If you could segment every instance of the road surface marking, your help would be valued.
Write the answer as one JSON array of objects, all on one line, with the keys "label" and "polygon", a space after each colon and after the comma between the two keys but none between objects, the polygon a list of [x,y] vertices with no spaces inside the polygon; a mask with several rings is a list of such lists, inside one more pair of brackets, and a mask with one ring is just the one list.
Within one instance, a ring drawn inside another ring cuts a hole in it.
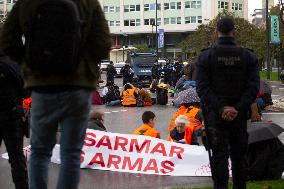
[{"label": "road surface marking", "polygon": [[277,97],[281,95],[279,95],[270,95],[273,97]]},{"label": "road surface marking", "polygon": [[114,113],[118,113],[120,111],[111,111]]},{"label": "road surface marking", "polygon": [[110,114],[112,112],[103,112],[106,114]]},{"label": "road surface marking", "polygon": [[273,113],[261,113],[264,115],[284,115],[284,112],[275,112]]},{"label": "road surface marking", "polygon": [[279,90],[284,90],[284,88],[279,88]]},{"label": "road surface marking", "polygon": [[121,110],[121,112],[125,112],[129,110]]},{"label": "road surface marking", "polygon": [[270,86],[273,88],[278,87],[276,86]]}]

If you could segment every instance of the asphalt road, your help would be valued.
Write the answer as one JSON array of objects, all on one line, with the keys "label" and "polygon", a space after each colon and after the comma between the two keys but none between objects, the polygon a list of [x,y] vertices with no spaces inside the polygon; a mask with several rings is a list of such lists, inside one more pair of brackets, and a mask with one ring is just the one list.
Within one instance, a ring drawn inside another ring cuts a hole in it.
[{"label": "asphalt road", "polygon": [[[182,177],[162,176],[152,175],[134,174],[105,171],[82,169],[81,172],[80,189],[140,189],[149,188],[153,189],[168,188],[175,186],[197,186],[210,185],[212,182],[210,177]],[[93,106],[92,109],[101,111],[105,113],[105,124],[109,132],[130,134],[142,123],[141,118],[143,111],[150,110],[156,113],[157,119],[156,127],[159,132],[160,131],[162,139],[166,139],[167,133],[167,127],[172,115],[177,109],[170,105],[162,106],[157,105],[150,107],[134,108],[112,107],[101,106]],[[14,187],[11,177],[10,168],[8,161],[0,158],[0,189],[13,189]],[[57,177],[59,172],[59,165],[53,164],[51,162],[49,170],[49,189],[56,188]],[[264,114],[264,119],[268,120],[272,120],[276,123],[284,127],[284,112]],[[274,88],[278,88],[278,93],[274,95],[282,96],[283,94],[281,85],[277,83]],[[0,149],[0,154],[5,153],[5,148],[3,144]],[[116,79],[116,83],[121,86],[121,79]],[[284,135],[281,135],[280,137],[283,143],[284,141]],[[29,140],[25,139],[25,144],[28,145]]]}]

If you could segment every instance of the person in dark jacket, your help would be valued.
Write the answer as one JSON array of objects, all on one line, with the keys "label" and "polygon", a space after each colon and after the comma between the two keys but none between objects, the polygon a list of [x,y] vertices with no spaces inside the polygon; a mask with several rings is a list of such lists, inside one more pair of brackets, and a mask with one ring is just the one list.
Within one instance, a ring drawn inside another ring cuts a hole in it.
[{"label": "person in dark jacket", "polygon": [[107,65],[106,72],[107,78],[107,82],[112,82],[110,83],[114,84],[114,78],[116,74],[116,70],[114,66],[112,60],[108,66]]},{"label": "person in dark jacket", "polygon": [[[25,81],[25,87],[32,90],[31,126],[32,133],[31,138],[31,154],[29,167],[30,189],[40,189],[47,188],[48,172],[48,166],[56,140],[57,130],[60,124],[61,135],[60,146],[60,158],[61,160],[60,171],[58,178],[57,188],[78,188],[80,177],[80,159],[91,106],[91,92],[96,86],[100,73],[99,66],[100,60],[108,58],[111,45],[111,38],[108,26],[101,6],[98,0],[83,0],[64,2],[73,5],[74,11],[69,11],[74,17],[69,19],[71,23],[59,23],[53,24],[51,28],[54,29],[55,35],[50,34],[43,30],[42,25],[46,29],[50,25],[52,19],[56,21],[64,20],[65,16],[61,15],[60,19],[56,20],[51,12],[62,13],[63,8],[54,9],[54,5],[44,9],[38,9],[38,3],[57,3],[56,1],[50,2],[46,2],[30,0],[20,0],[15,3],[6,20],[2,30],[2,34],[0,40],[0,46],[3,52],[21,65]],[[71,51],[68,45],[73,41],[65,40],[60,46],[56,45],[56,41],[63,39],[57,36],[59,30],[65,33],[63,25],[72,25],[75,21],[75,12],[79,11],[84,24],[74,27],[74,32],[70,32],[69,40],[72,35],[78,34],[74,39],[73,44],[80,44]],[[55,59],[62,54],[53,51],[53,49],[48,46],[69,49],[61,53],[68,54],[65,59]],[[66,69],[62,69],[62,65],[50,66],[55,63],[49,60],[66,60],[61,62]],[[48,23],[42,21],[40,27],[35,27],[35,23],[39,23],[40,18],[51,21]],[[41,32],[54,40],[47,40],[43,37],[38,37]],[[32,52],[36,51],[47,56],[35,56]],[[39,14],[32,14],[40,11],[48,14],[41,17]],[[41,62],[31,60],[30,55],[35,59],[40,59]],[[48,45],[38,47],[34,44],[44,44]],[[40,66],[48,69],[38,69]],[[25,36],[25,44],[23,41],[23,36]]]},{"label": "person in dark jacket", "polygon": [[128,64],[130,63],[127,63],[122,67],[121,72],[123,76],[123,85],[127,84],[128,83],[132,83],[133,78],[134,74],[132,69],[130,65]]},{"label": "person in dark jacket", "polygon": [[177,60],[176,60],[173,66],[172,77],[173,86],[175,87],[178,80],[180,79],[182,70],[183,68],[182,64],[181,64],[179,59]]},{"label": "person in dark jacket", "polygon": [[217,43],[208,49],[203,50],[197,61],[197,91],[202,103],[202,110],[205,119],[206,133],[208,138],[210,151],[209,155],[211,166],[212,176],[214,183],[214,189],[228,189],[228,183],[229,174],[228,165],[228,158],[231,158],[232,165],[233,189],[246,189],[246,175],[245,158],[248,146],[247,121],[247,117],[250,106],[254,101],[259,90],[259,78],[258,61],[255,55],[251,50],[237,46],[234,41],[235,31],[234,23],[232,19],[226,17],[219,20],[217,25],[218,39]]},{"label": "person in dark jacket", "polygon": [[97,130],[103,131],[107,131],[106,127],[104,125],[104,114],[101,112],[94,111],[90,113],[90,118],[88,123],[88,127],[86,128]]},{"label": "person in dark jacket", "polygon": [[28,177],[26,165],[26,161],[23,152],[23,138],[25,133],[25,129],[23,124],[24,112],[22,105],[22,99],[25,98],[24,84],[20,69],[18,65],[3,54],[0,54],[0,105],[0,146],[3,140],[4,141],[9,157],[9,162],[11,166],[11,171],[14,184],[16,189],[28,189]]}]

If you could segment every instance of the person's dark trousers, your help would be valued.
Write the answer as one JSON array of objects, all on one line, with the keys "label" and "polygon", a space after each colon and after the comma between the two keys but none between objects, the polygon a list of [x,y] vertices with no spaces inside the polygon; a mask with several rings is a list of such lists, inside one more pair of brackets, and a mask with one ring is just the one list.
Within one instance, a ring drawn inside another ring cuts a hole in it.
[{"label": "person's dark trousers", "polygon": [[132,79],[127,77],[124,77],[123,80],[123,85],[127,84],[128,83],[132,83]]},{"label": "person's dark trousers", "polygon": [[0,117],[0,146],[3,139],[4,142],[8,153],[9,158],[9,162],[11,165],[11,171],[14,184],[16,189],[28,189],[28,177],[26,164],[26,160],[23,153],[23,129],[20,124],[20,120],[7,120],[3,121]]},{"label": "person's dark trousers", "polygon": [[245,159],[247,152],[248,145],[247,122],[246,120],[236,120],[232,122],[227,122],[223,121],[216,117],[216,114],[211,112],[208,116],[207,126],[208,130],[208,136],[210,144],[210,148],[212,149],[212,155],[211,164],[212,178],[214,182],[214,189],[228,189],[229,168],[228,158],[231,157],[231,163],[233,182],[233,189],[246,189],[246,163]]},{"label": "person's dark trousers", "polygon": [[110,76],[108,77],[107,78],[107,82],[110,82],[108,81],[112,82],[113,85],[114,83],[114,76]]}]

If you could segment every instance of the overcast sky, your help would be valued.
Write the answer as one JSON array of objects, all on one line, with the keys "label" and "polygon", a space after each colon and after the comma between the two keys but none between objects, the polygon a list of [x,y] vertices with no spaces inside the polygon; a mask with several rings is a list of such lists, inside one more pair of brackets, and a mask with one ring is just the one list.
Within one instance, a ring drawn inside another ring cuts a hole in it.
[{"label": "overcast sky", "polygon": [[[262,6],[262,0],[248,0],[249,15],[253,13],[254,9],[261,8]],[[278,0],[274,0],[275,3],[278,3]]]}]

